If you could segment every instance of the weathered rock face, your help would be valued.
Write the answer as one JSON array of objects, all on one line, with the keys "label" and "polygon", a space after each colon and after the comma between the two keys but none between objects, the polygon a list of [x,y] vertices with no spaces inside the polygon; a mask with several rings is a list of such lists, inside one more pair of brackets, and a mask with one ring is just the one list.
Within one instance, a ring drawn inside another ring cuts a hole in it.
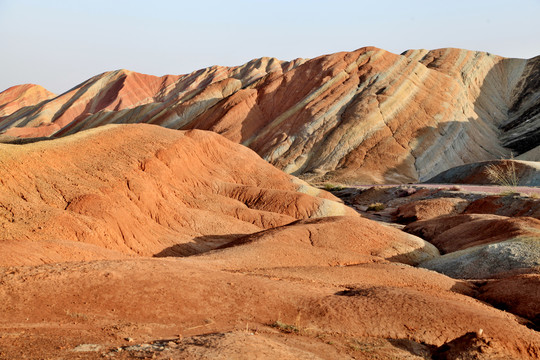
[{"label": "weathered rock face", "polygon": [[437,247],[443,255],[420,264],[420,266],[443,273],[454,278],[485,279],[519,269],[525,271],[540,266],[540,220],[529,217],[518,217],[514,218],[490,214],[462,214],[442,216],[415,222],[405,227],[405,231],[421,237]]},{"label": "weathered rock face", "polygon": [[[512,95],[511,104],[508,110],[508,119],[504,121],[501,128],[506,132],[502,138],[503,145],[509,147],[519,154],[529,151],[536,148],[540,145],[540,55],[527,61],[523,70],[523,74],[516,86],[515,90]],[[536,158],[533,160],[540,160],[540,158]]]},{"label": "weathered rock face", "polygon": [[0,265],[38,264],[59,261],[121,258],[140,255],[153,256],[173,246],[183,249],[174,255],[187,255],[217,247],[228,241],[232,234],[249,234],[302,219],[336,215],[359,216],[331,195],[314,188],[276,169],[245,147],[235,144],[216,134],[197,130],[181,132],[143,124],[106,126],[60,139],[23,145],[0,144],[0,187],[0,249],[3,254]]},{"label": "weathered rock face", "polygon": [[[111,123],[157,123],[167,127],[178,128],[221,100],[270,72],[285,71],[303,60],[288,63],[283,63],[275,59],[266,58],[255,60],[240,67],[230,68],[216,66],[181,76],[168,75],[161,77],[141,74],[122,69],[97,75],[46,103],[38,105],[17,116],[8,117],[1,120],[0,131],[5,130],[4,137],[8,139],[12,137],[36,137],[61,136]],[[173,120],[168,124],[163,117],[165,111]],[[178,116],[187,118],[183,122]]]},{"label": "weathered rock face", "polygon": [[493,195],[481,198],[471,203],[464,212],[468,214],[493,214],[505,216],[520,216],[533,217],[540,220],[540,200],[533,198],[525,198],[517,196],[501,196]]},{"label": "weathered rock face", "polygon": [[315,180],[374,183],[408,182],[428,179],[449,168],[467,163],[494,159],[509,155],[510,150],[520,153],[534,148],[538,143],[536,138],[540,92],[538,84],[539,58],[528,60],[503,58],[486,53],[455,49],[413,50],[397,55],[371,47],[347,53],[338,53],[307,60],[283,62],[270,58],[261,58],[235,68],[213,67],[182,76],[153,77],[123,70],[101,74],[56,98],[13,115],[0,118],[1,139],[6,142],[21,137],[62,136],[109,123],[152,123],[175,129],[202,129],[215,131],[236,142],[249,146],[265,159],[287,172]]}]

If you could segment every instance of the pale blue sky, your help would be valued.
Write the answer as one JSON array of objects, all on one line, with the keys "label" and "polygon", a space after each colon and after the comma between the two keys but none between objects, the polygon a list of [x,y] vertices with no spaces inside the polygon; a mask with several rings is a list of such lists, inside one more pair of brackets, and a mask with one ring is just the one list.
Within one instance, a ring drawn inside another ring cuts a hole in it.
[{"label": "pale blue sky", "polygon": [[486,51],[503,56],[527,58],[540,55],[540,0],[487,1],[479,0],[430,1],[418,0],[403,1],[291,0],[168,1],[80,0],[0,0],[0,32],[2,40],[0,60],[0,91],[17,84],[37,83],[58,94],[101,72],[123,68],[152,75],[181,74],[212,65],[239,65],[257,57],[270,56],[285,60],[301,57],[308,58],[339,51],[347,51],[371,45],[396,53],[413,48],[427,48],[454,47]]}]

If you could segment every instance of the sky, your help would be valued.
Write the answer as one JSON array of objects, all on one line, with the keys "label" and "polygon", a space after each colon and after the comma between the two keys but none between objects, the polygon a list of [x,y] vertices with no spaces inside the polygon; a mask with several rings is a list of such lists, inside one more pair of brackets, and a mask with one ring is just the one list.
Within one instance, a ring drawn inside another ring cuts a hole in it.
[{"label": "sky", "polygon": [[0,71],[0,91],[14,85],[29,83],[38,84],[59,95],[96,74],[121,68],[153,75],[184,74],[213,65],[236,66],[258,57],[268,56],[280,59],[309,58],[340,51],[350,51],[366,46],[375,46],[398,54],[408,49],[453,47],[484,51],[507,57],[529,58],[540,55],[540,0],[487,1],[481,0],[427,1],[421,0],[395,1],[301,0],[155,1],[121,0],[0,0],[0,32],[1,36]]}]

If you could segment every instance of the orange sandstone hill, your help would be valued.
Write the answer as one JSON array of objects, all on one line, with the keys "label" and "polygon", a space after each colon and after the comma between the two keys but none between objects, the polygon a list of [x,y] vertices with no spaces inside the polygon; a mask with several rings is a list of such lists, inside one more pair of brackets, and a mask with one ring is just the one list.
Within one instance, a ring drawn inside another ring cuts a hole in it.
[{"label": "orange sandstone hill", "polygon": [[527,60],[505,58],[487,53],[456,49],[410,50],[398,55],[372,47],[359,50],[285,62],[270,58],[255,59],[239,67],[210,67],[187,75],[157,77],[121,70],[95,76],[64,94],[0,118],[0,139],[6,143],[20,138],[59,137],[110,123],[149,123],[175,129],[200,129],[216,131],[233,141],[248,146],[269,162],[288,173],[315,181],[327,181],[375,183],[424,181],[449,168],[473,162],[491,160],[527,152],[529,160],[536,160],[539,128],[540,57]]},{"label": "orange sandstone hill", "polygon": [[261,159],[252,151],[211,132],[195,130],[181,132],[144,124],[132,125],[109,125],[60,139],[23,145],[0,144],[0,248],[2,255],[0,266],[140,256],[165,255],[188,255],[217,247],[230,240],[231,235],[245,235],[302,219],[340,215],[358,216],[353,210],[340,203],[338,199],[280,171]]}]

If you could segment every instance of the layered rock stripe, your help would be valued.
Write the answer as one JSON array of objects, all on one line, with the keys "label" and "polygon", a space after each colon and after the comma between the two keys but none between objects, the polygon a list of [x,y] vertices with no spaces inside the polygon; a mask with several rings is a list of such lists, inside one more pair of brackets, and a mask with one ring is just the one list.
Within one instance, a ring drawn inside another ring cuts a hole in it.
[{"label": "layered rock stripe", "polygon": [[513,150],[516,154],[531,152],[533,157],[537,141],[539,102],[539,59],[507,59],[487,53],[456,49],[410,50],[398,55],[372,47],[284,63],[273,58],[257,59],[238,67],[210,67],[187,75],[158,77],[122,70],[101,74],[57,97],[0,118],[1,139],[8,142],[23,137],[58,137],[110,123],[151,123],[175,129],[202,129],[215,131],[234,141],[250,147],[266,160],[286,172],[316,181],[332,180],[347,183],[398,183],[426,180],[449,168],[467,163],[508,157]]}]

